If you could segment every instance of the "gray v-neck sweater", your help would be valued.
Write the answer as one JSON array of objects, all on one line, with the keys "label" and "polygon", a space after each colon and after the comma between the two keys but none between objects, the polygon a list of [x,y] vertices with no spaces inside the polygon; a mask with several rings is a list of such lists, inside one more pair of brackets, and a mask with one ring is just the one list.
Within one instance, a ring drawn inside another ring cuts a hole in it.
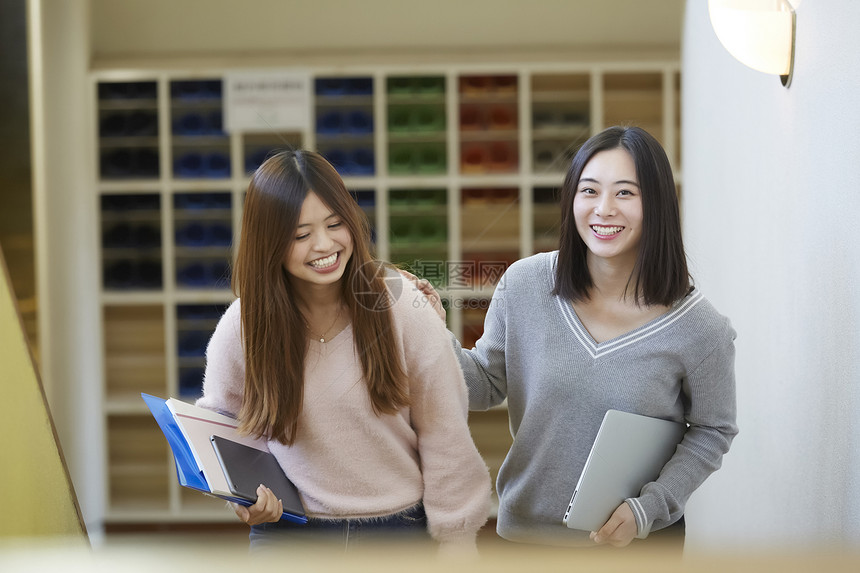
[{"label": "gray v-neck sweater", "polygon": [[569,529],[561,521],[606,410],[615,409],[688,423],[688,432],[657,480],[645,486],[638,497],[627,500],[636,518],[640,538],[681,518],[687,498],[719,465],[738,429],[735,423],[734,332],[728,319],[719,314],[696,289],[674,305],[666,314],[618,338],[597,344],[580,322],[569,302],[552,294],[557,252],[537,254],[512,264],[497,287],[487,313],[484,334],[472,350],[459,348],[472,410],[485,410],[506,400],[514,442],[498,474],[497,489],[500,500],[497,530],[502,537],[514,541],[560,545],[588,545],[588,533]]}]

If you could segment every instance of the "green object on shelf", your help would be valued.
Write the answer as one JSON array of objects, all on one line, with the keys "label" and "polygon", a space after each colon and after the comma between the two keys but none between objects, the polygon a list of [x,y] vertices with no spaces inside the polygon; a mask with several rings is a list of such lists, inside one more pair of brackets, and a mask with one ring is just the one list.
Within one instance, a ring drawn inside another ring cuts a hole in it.
[{"label": "green object on shelf", "polygon": [[392,144],[389,149],[389,172],[395,174],[411,173],[414,168],[414,150],[411,145],[401,144]]},{"label": "green object on shelf", "polygon": [[444,144],[430,143],[402,143],[398,144],[391,144],[389,148],[389,172],[393,174],[410,174],[415,173],[427,175],[432,174],[445,174],[447,167],[447,162]]},{"label": "green object on shelf", "polygon": [[420,243],[443,243],[447,241],[447,225],[444,217],[420,217],[416,222],[413,228],[415,240]]},{"label": "green object on shelf", "polygon": [[420,77],[415,79],[416,86],[416,90],[421,93],[428,94],[440,94],[444,93],[445,87],[445,81],[444,77],[438,76],[434,76],[432,77]]},{"label": "green object on shelf", "polygon": [[427,174],[440,174],[446,172],[447,164],[444,145],[429,144],[420,148],[417,163],[417,169],[420,173]]},{"label": "green object on shelf", "polygon": [[445,78],[442,76],[398,76],[388,78],[388,93],[392,95],[433,94],[440,94],[444,93],[445,87]]},{"label": "green object on shelf", "polygon": [[445,130],[445,115],[444,108],[440,106],[414,106],[411,111],[411,122],[413,127],[416,131],[427,132],[437,132]]},{"label": "green object on shelf", "polygon": [[412,111],[410,107],[406,106],[393,106],[389,108],[388,115],[388,127],[390,132],[407,132],[412,130],[411,120],[412,122]]}]

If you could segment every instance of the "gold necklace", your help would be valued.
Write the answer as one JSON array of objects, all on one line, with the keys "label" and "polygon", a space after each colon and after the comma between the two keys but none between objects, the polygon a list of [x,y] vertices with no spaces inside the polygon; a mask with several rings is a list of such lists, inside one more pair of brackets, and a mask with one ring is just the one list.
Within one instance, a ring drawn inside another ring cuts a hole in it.
[{"label": "gold necklace", "polygon": [[[335,327],[341,315],[343,306],[339,305],[337,313],[333,322],[318,338],[320,343],[326,343],[326,335],[331,329]],[[311,330],[309,323],[305,320],[306,325],[311,336],[316,337]]]}]

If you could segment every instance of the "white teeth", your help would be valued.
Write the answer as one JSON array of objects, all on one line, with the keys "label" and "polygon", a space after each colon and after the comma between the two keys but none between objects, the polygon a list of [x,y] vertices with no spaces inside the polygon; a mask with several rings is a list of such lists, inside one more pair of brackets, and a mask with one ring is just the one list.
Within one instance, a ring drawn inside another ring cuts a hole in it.
[{"label": "white teeth", "polygon": [[592,228],[596,233],[600,235],[607,236],[619,233],[624,228],[619,226],[613,227],[592,226]]},{"label": "white teeth", "polygon": [[315,268],[320,269],[328,267],[332,265],[336,262],[337,258],[337,252],[327,257],[314,260],[308,263]]}]

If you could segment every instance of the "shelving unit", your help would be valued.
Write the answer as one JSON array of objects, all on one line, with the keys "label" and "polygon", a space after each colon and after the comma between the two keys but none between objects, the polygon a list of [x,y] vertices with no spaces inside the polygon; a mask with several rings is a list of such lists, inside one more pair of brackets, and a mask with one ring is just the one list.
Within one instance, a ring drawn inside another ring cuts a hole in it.
[{"label": "shelving unit", "polygon": [[[307,131],[287,133],[226,133],[223,129],[223,70],[107,71],[93,72],[97,189],[101,239],[101,317],[105,371],[103,408],[106,437],[108,523],[234,520],[224,503],[178,487],[168,447],[139,397],[140,392],[192,400],[200,393],[206,344],[218,318],[233,297],[229,289],[230,269],[248,176],[272,150],[289,146],[317,149],[337,167],[372,224],[375,254],[430,279],[447,301],[449,326],[467,347],[480,337],[486,309],[495,284],[508,264],[524,256],[557,248],[559,220],[557,193],[570,158],[582,142],[605,126],[620,123],[641,125],[662,141],[673,161],[679,183],[680,77],[677,61],[586,64],[538,64],[313,69]],[[505,410],[471,414],[474,438],[495,475],[510,441]]]}]

